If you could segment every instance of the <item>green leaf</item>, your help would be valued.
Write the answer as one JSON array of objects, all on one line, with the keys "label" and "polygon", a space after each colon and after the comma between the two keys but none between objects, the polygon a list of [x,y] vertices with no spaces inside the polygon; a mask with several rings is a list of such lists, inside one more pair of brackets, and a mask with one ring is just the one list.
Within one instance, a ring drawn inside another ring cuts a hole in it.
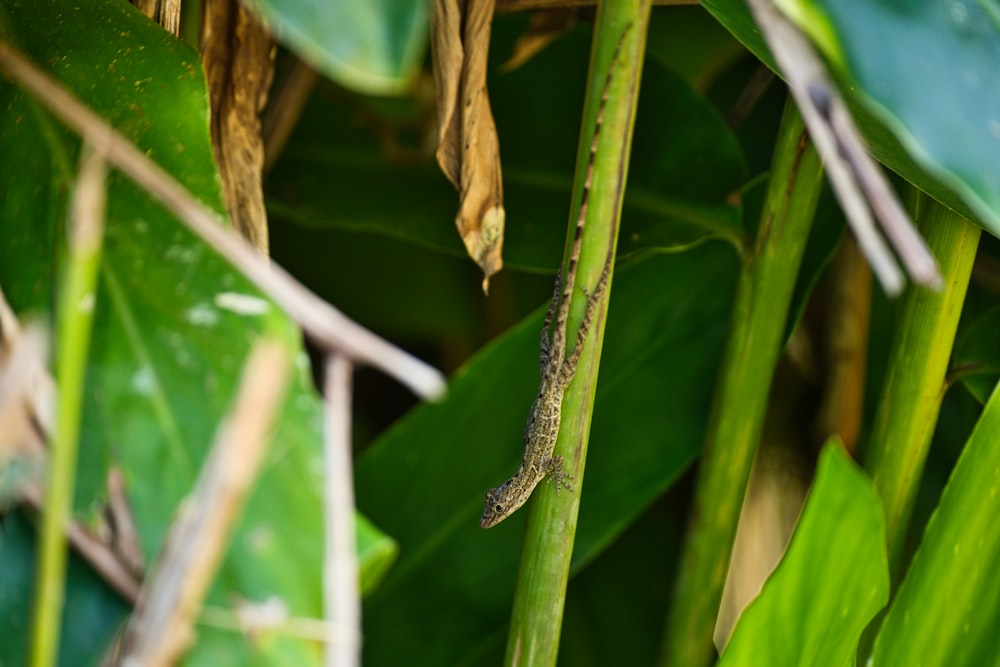
[{"label": "green leaf", "polygon": [[[351,105],[330,95],[315,95],[283,156],[268,180],[270,214],[309,227],[328,227],[384,235],[457,256],[466,255],[453,224],[458,198],[430,155],[405,153],[407,134],[431,131],[419,109],[403,109],[398,119],[377,121],[378,134],[358,130],[358,118],[385,117],[384,105],[374,110],[375,100],[357,100]],[[740,208],[726,201],[746,180],[746,166],[737,143],[718,111],[700,96],[680,76],[656,61],[648,62],[643,79],[618,252],[619,257],[652,249],[682,250],[714,237],[740,238]],[[585,64],[590,43],[590,32],[577,29],[510,74],[490,69],[490,93],[501,144],[507,217],[504,251],[505,264],[508,268],[552,272],[558,264],[562,251],[584,90]],[[499,59],[509,52],[518,24],[509,19],[498,19],[492,51]]]},{"label": "green leaf", "polygon": [[1000,234],[1000,184],[994,176],[1000,169],[1000,57],[1000,9],[994,3],[965,0],[912,0],[904,4],[887,0],[789,0],[823,20],[802,23],[803,29],[812,34],[845,79],[856,87],[865,106],[887,126],[919,165],[959,196],[994,235]]},{"label": "green leaf", "polygon": [[[521,431],[538,383],[538,338],[543,314],[541,310],[490,344],[452,377],[448,398],[441,404],[420,406],[395,426],[359,459],[356,470],[359,508],[400,541],[400,561],[365,606],[366,660],[374,664],[457,664],[463,659],[503,650],[496,638],[507,622],[524,516],[523,510],[487,533],[478,528],[484,491],[515,471],[522,452]],[[573,567],[576,572],[599,553],[689,466],[701,445],[738,266],[730,246],[713,243],[684,254],[651,256],[615,273],[585,479],[575,482],[582,495]]]},{"label": "green leaf", "polygon": [[[228,409],[243,362],[254,340],[266,331],[278,333],[299,352],[302,344],[292,322],[243,278],[119,173],[108,178],[107,232],[88,371],[75,505],[78,520],[88,524],[103,508],[108,470],[119,466],[147,560],[156,556],[181,500],[191,488],[220,421]],[[5,0],[0,5],[0,32],[126,135],[209,206],[222,211],[219,183],[209,140],[207,94],[197,54],[123,2],[99,0],[44,2]],[[209,599],[210,604],[227,607],[237,600],[280,600],[293,616],[321,617],[322,501],[321,408],[301,352],[295,379],[273,433],[269,455]],[[66,192],[74,176],[79,141],[20,90],[4,80],[0,85],[0,154],[18,168],[0,170],[0,281],[16,312],[48,313],[61,263]],[[188,658],[189,664],[246,664],[236,656],[245,650],[255,661],[301,665],[304,653],[319,661],[315,645],[293,638],[265,638],[251,649],[240,632],[225,632],[214,642],[197,643]],[[370,525],[364,525],[362,545],[372,560],[361,565],[366,590],[384,574],[392,543]],[[108,590],[88,588],[86,573],[78,567],[70,572],[68,595],[75,600],[89,589],[96,609],[112,609]],[[0,614],[3,636],[24,638],[25,617],[5,599]],[[8,559],[6,551],[0,564],[0,591],[29,576],[24,559]],[[66,633],[60,654],[71,657],[82,651],[77,633]],[[102,612],[87,620],[107,631],[121,615]],[[211,656],[212,646],[226,648],[222,662]]]},{"label": "green leaf", "polygon": [[559,664],[579,666],[624,665],[655,665],[667,603],[674,580],[677,556],[676,547],[683,539],[686,522],[683,485],[676,485],[663,500],[654,504],[631,524],[612,544],[574,577],[569,586],[560,643]]},{"label": "green leaf", "polygon": [[1000,560],[1000,493],[1000,446],[1000,391],[994,391],[961,455],[938,505],[927,526],[923,538],[875,642],[872,665],[908,665],[962,667],[995,664],[1000,652],[1000,586],[996,585],[995,566]]},{"label": "green leaf", "polygon": [[[948,3],[922,0],[901,3],[890,0],[796,0],[789,4],[811,19],[801,25],[826,52],[843,84],[842,89],[873,154],[893,171],[943,203],[982,224],[996,235],[1000,232],[1000,184],[990,176],[1000,171],[1000,124],[1000,72],[995,65],[1000,57],[1000,23],[993,5],[963,0]],[[774,70],[774,63],[742,0],[705,0],[705,6],[741,41]]]},{"label": "green leaf", "polygon": [[422,62],[426,47],[429,3],[419,0],[366,0],[362,3],[351,0],[254,0],[248,5],[263,16],[268,26],[281,42],[325,75],[351,89],[373,94],[397,94],[409,88]]},{"label": "green leaf", "polygon": [[994,305],[978,315],[961,329],[956,341],[951,368],[968,390],[981,404],[985,404],[1000,378],[1000,348],[996,345],[1000,337],[1000,306]]},{"label": "green leaf", "polygon": [[359,565],[361,569],[361,590],[362,596],[366,596],[375,590],[388,573],[395,562],[399,551],[397,542],[386,535],[361,514],[356,514],[356,539]]},{"label": "green leaf", "polygon": [[785,555],[757,597],[743,613],[720,660],[720,667],[760,665],[798,667],[854,664],[854,656],[863,629],[888,599],[889,582],[884,523],[880,502],[870,481],[850,460],[836,440],[827,444],[822,453],[815,481]]},{"label": "green leaf", "polygon": [[[130,610],[129,606],[114,594],[103,581],[80,559],[74,556],[69,559],[67,577],[74,584],[67,588],[62,623],[63,645],[67,650],[61,651],[58,664],[65,667],[77,667],[97,664]],[[0,631],[5,639],[0,644],[0,665],[28,665],[27,652],[28,620],[31,616],[32,595],[34,591],[36,551],[32,528],[20,512],[11,512],[0,519],[0,570],[3,574],[0,590]]]}]

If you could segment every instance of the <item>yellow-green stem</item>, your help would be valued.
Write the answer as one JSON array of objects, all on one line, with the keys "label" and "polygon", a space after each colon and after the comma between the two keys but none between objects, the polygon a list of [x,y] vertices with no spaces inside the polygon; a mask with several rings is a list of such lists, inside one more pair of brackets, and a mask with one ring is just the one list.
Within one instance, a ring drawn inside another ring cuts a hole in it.
[{"label": "yellow-green stem", "polygon": [[885,507],[890,572],[898,580],[900,562],[912,510],[945,389],[945,376],[980,237],[980,228],[928,197],[920,195],[917,201],[916,219],[920,230],[938,261],[944,282],[943,288],[937,292],[911,285],[901,301],[884,384],[865,457],[865,466],[870,472]]},{"label": "yellow-green stem", "polygon": [[51,438],[49,467],[42,520],[40,556],[36,572],[36,583],[32,627],[30,664],[34,667],[49,667],[57,661],[64,593],[67,552],[65,528],[70,519],[74,486],[86,367],[95,303],[95,293],[103,240],[104,184],[105,167],[103,161],[84,144],[80,173],[74,195],[69,223],[70,237],[66,267],[58,301],[56,325],[56,376],[58,391],[55,430]]},{"label": "yellow-green stem", "polygon": [[693,511],[665,633],[661,663],[678,667],[701,667],[714,661],[712,637],[750,469],[758,447],[771,381],[782,347],[790,301],[821,188],[822,165],[805,132],[803,121],[790,100],[780,125],[768,192],[754,248],[744,258],[724,359],[698,475]]},{"label": "yellow-green stem", "polygon": [[[554,665],[556,661],[570,562],[572,553],[603,334],[609,289],[600,303],[574,378],[564,397],[561,426],[554,453],[564,456],[566,470],[572,478],[573,491],[557,493],[554,484],[540,484],[530,502],[505,658],[505,665]],[[574,234],[599,106],[616,47],[626,31],[610,86],[595,159],[576,285],[592,291],[603,270],[608,253],[613,251],[624,192],[651,0],[618,0],[599,3],[578,155],[569,238]],[[572,296],[568,326],[570,342],[580,323],[588,297],[578,288]]]}]

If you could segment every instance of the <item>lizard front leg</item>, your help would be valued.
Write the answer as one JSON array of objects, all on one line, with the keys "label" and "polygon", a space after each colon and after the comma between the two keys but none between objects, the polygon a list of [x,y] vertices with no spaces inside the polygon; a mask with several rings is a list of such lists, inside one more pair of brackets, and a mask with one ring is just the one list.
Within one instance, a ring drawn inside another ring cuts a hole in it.
[{"label": "lizard front leg", "polygon": [[552,300],[546,315],[541,332],[540,339],[540,366],[543,373],[549,364],[551,355],[551,343],[550,330],[552,321],[558,305],[561,282],[561,270],[557,270]]},{"label": "lizard front leg", "polygon": [[557,494],[561,487],[567,489],[567,491],[572,491],[573,487],[571,483],[572,478],[565,470],[564,461],[563,457],[557,455],[549,458],[544,462],[543,467],[546,473],[553,481],[556,485]]}]

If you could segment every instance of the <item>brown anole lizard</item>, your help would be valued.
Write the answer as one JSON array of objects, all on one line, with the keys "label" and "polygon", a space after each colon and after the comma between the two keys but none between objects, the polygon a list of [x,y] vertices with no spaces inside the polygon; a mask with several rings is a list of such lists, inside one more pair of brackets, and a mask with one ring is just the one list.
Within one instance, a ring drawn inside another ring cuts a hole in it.
[{"label": "brown anole lizard", "polygon": [[[589,196],[591,188],[598,142],[613,73],[624,41],[630,28],[626,28],[619,40],[612,58],[599,105],[590,149],[573,244],[566,272],[564,290],[559,293],[563,282],[561,272],[557,272],[552,301],[547,313],[541,333],[540,354],[541,378],[539,389],[523,432],[524,450],[519,468],[512,477],[486,492],[480,526],[486,530],[509,516],[526,502],[535,488],[548,474],[557,484],[572,489],[563,465],[563,457],[553,455],[560,427],[562,405],[565,392],[575,374],[583,347],[599,302],[608,286],[615,245],[612,241],[602,273],[592,294],[588,295],[585,312],[579,326],[574,348],[566,355],[567,323],[571,295],[574,289]],[[556,324],[552,329],[553,316]]]}]

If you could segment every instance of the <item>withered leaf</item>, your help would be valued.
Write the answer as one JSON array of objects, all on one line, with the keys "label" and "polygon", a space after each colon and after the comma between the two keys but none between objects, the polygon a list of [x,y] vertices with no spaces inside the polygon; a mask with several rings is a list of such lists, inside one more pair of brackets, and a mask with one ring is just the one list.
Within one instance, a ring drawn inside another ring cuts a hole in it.
[{"label": "withered leaf", "polygon": [[200,47],[210,93],[212,142],[220,173],[227,210],[235,228],[266,256],[269,250],[269,239],[262,184],[264,153],[260,115],[266,101],[273,76],[274,40],[252,13],[236,0],[206,0],[203,9],[202,39]]},{"label": "withered leaf", "polygon": [[494,0],[435,0],[432,22],[432,47],[438,111],[438,161],[442,170],[460,193],[460,205],[455,224],[470,256],[484,272],[483,290],[487,290],[490,277],[501,269],[505,218],[499,145],[486,85],[486,73]]},{"label": "withered leaf", "polygon": [[0,498],[17,498],[27,485],[34,484],[44,469],[46,438],[53,425],[55,408],[55,386],[46,366],[48,336],[43,326],[35,323],[21,327],[0,290]]},{"label": "withered leaf", "polygon": [[572,28],[577,14],[577,9],[572,7],[557,8],[540,10],[533,13],[528,28],[518,39],[513,48],[512,56],[502,65],[501,70],[505,72],[512,71],[520,67],[551,44],[564,35]]}]

